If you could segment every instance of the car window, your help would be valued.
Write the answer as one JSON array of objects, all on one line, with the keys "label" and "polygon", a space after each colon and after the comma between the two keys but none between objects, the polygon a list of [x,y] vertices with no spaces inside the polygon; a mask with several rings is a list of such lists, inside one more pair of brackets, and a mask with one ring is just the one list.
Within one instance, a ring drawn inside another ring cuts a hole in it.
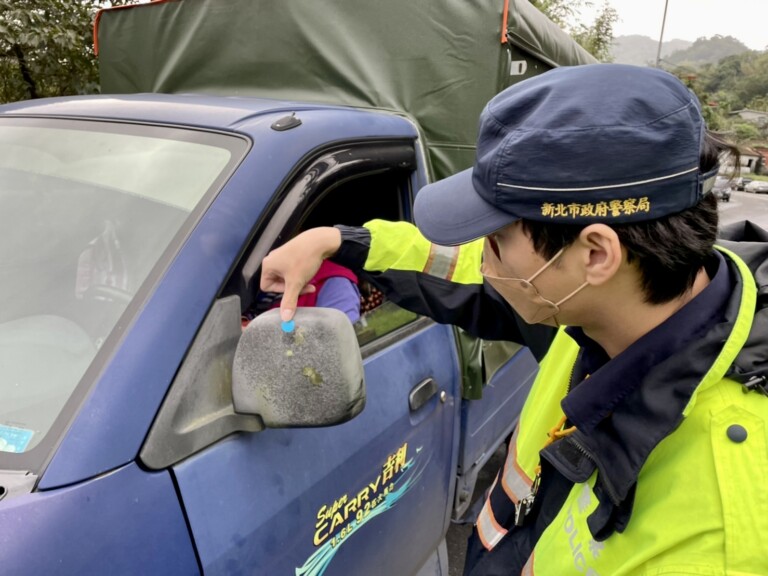
[{"label": "car window", "polygon": [[363,313],[360,320],[355,325],[355,330],[358,337],[358,341],[361,346],[372,342],[417,319],[418,315],[402,308],[390,301],[384,301],[372,309]]},{"label": "car window", "polygon": [[119,319],[192,211],[247,149],[247,143],[238,138],[179,129],[87,121],[61,120],[1,119],[0,126],[0,300],[4,303],[0,311],[0,452],[26,453],[41,442]]},{"label": "car window", "polygon": [[[413,173],[414,151],[412,143],[399,142],[354,145],[322,154],[298,173],[293,184],[288,185],[283,208],[293,195],[303,199],[295,208],[271,248],[277,246],[302,231],[313,227],[340,224],[358,226],[372,219],[402,220],[408,212],[407,207],[411,201],[410,178]],[[388,301],[375,286],[361,278],[357,278],[356,287],[358,292],[360,318],[354,325],[361,346],[368,344],[417,319],[417,315],[407,311]],[[256,288],[258,281],[245,279],[245,288],[238,283],[236,271],[225,293],[237,292],[243,302],[243,324],[261,313],[279,305],[279,295],[259,292]],[[324,165],[334,165],[334,173],[327,179],[307,178],[305,174],[322,174]],[[260,258],[261,254],[254,248],[248,259]],[[248,267],[247,262],[242,268],[244,276]],[[346,161],[348,169],[338,167]]]},{"label": "car window", "polygon": [[[317,201],[303,219],[301,229],[322,225],[344,224],[349,225],[361,225],[370,220],[377,218],[388,220],[401,220],[404,212],[401,203],[408,198],[408,173],[397,170],[372,176],[360,176],[330,190]],[[418,315],[402,308],[387,299],[373,284],[362,279],[358,279],[358,287],[360,294],[360,318],[354,325],[359,344],[363,346],[380,338],[417,319]],[[365,207],[360,205],[365,201]]]}]

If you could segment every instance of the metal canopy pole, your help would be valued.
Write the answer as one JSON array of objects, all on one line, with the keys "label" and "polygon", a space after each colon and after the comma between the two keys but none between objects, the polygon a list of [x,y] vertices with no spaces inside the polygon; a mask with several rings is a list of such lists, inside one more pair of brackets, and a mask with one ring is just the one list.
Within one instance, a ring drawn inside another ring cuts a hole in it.
[{"label": "metal canopy pole", "polygon": [[661,59],[661,53],[663,38],[668,5],[669,0],[665,0],[665,5],[660,36],[658,46],[656,61],[656,67],[659,68]]}]

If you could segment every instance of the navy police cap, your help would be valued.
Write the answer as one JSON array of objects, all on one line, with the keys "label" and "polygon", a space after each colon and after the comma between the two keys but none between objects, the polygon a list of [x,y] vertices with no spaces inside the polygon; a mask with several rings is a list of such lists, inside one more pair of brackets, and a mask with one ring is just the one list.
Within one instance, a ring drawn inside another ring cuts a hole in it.
[{"label": "navy police cap", "polygon": [[433,242],[446,245],[460,244],[485,236],[521,218],[558,224],[625,223],[655,219],[687,209],[711,190],[717,168],[703,175],[698,168],[705,127],[697,99],[675,76],[657,69],[614,64],[598,64],[557,68],[514,85],[492,98],[481,114],[474,167],[420,189],[415,200],[415,222],[423,234]]}]

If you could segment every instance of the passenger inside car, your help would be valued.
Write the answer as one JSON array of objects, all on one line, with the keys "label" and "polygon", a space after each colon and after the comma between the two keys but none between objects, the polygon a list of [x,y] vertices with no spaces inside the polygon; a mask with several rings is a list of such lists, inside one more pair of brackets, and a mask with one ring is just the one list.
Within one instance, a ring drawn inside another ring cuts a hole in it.
[{"label": "passenger inside car", "polygon": [[[361,308],[361,296],[357,284],[358,280],[356,275],[347,268],[326,260],[310,282],[316,291],[300,295],[297,305],[301,307],[319,307],[334,308],[345,313],[352,324],[360,320]],[[242,318],[243,328],[258,314],[267,310],[279,307],[281,294],[262,292],[257,300],[257,305],[251,314],[246,313]]]}]

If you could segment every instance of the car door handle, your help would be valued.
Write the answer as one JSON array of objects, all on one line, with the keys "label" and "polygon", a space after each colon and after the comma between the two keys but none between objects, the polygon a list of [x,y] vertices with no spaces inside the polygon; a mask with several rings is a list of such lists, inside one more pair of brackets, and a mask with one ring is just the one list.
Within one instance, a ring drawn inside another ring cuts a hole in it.
[{"label": "car door handle", "polygon": [[411,391],[409,395],[409,404],[411,412],[415,412],[431,399],[438,392],[438,387],[433,378],[427,378],[415,386]]}]

